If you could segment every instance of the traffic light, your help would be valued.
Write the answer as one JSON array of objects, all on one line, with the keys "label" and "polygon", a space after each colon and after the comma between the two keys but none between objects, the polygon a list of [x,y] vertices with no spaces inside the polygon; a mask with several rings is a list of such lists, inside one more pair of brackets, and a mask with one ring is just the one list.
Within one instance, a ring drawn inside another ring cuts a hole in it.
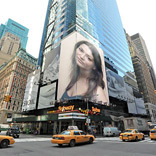
[{"label": "traffic light", "polygon": [[11,100],[12,96],[10,95],[8,95],[8,99],[9,101],[7,102],[11,102]]},{"label": "traffic light", "polygon": [[4,101],[7,102],[11,102],[11,97],[13,96],[10,95],[6,95],[8,96],[4,96]]}]

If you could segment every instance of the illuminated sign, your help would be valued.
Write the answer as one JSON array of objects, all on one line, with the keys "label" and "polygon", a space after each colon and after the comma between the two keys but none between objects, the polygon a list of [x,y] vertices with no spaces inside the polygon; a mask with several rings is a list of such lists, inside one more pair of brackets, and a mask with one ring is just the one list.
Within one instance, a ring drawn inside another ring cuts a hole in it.
[{"label": "illuminated sign", "polygon": [[64,107],[59,106],[58,109],[59,110],[63,112],[64,111],[73,111],[74,109],[74,105],[70,105],[72,106],[62,106]]},{"label": "illuminated sign", "polygon": [[96,108],[97,107],[92,107],[92,111],[95,112],[96,112],[100,113],[100,109]]},{"label": "illuminated sign", "polygon": [[59,114],[58,117],[58,119],[86,119],[85,114],[79,113],[62,113],[64,114]]}]

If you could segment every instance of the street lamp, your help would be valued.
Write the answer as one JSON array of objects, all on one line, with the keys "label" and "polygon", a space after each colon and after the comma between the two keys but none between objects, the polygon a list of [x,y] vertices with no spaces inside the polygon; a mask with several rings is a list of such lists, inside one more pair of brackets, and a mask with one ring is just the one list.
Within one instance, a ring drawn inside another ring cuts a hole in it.
[{"label": "street lamp", "polygon": [[86,100],[87,104],[87,132],[88,130],[90,121],[89,118],[89,109],[88,102],[89,98],[87,96]]},{"label": "street lamp", "polygon": [[[89,116],[89,104],[88,106],[89,97],[85,97],[85,101],[87,102],[87,133],[88,131],[90,121]],[[98,94],[94,95],[93,94],[92,99],[94,96],[98,96]]]}]

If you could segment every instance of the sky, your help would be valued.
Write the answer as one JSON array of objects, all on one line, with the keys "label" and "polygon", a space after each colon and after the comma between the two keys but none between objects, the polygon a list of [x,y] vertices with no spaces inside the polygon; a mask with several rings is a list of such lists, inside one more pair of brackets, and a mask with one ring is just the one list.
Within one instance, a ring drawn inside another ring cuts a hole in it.
[{"label": "sky", "polygon": [[[7,22],[8,18],[10,18],[15,21],[28,28],[29,30],[27,46],[26,51],[36,58],[38,57],[43,29],[46,13],[47,6],[48,4],[48,0],[0,0],[0,24],[4,24]],[[156,70],[156,60],[155,62],[156,54],[156,37],[155,39],[156,33],[156,0],[116,0],[118,5],[119,10],[123,26],[126,31],[130,36],[135,34],[138,33],[142,36],[146,44],[155,72]]]}]

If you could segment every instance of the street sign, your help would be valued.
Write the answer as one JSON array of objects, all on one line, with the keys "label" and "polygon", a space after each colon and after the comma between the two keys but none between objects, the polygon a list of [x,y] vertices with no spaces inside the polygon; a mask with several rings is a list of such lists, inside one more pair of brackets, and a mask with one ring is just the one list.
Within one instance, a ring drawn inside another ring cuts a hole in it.
[{"label": "street sign", "polygon": [[86,121],[88,123],[90,123],[91,122],[89,118],[87,118]]}]

